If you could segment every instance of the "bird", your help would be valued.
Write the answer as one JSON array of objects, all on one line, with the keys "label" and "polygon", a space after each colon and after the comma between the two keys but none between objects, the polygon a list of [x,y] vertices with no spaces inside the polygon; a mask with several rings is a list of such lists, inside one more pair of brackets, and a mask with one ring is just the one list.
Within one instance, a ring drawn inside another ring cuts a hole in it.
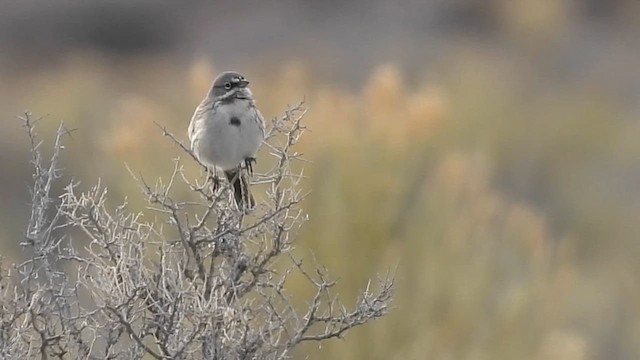
[{"label": "bird", "polygon": [[252,92],[248,86],[249,82],[244,76],[235,71],[226,71],[219,74],[215,79],[210,89],[204,98],[196,108],[191,119],[188,129],[191,150],[198,160],[216,173],[216,169],[221,169],[232,186],[235,202],[239,209],[251,209],[255,207],[255,200],[250,191],[247,176],[242,170],[243,164],[249,176],[253,175],[253,165],[256,161],[255,155],[265,138],[265,129],[263,116],[256,106]]}]

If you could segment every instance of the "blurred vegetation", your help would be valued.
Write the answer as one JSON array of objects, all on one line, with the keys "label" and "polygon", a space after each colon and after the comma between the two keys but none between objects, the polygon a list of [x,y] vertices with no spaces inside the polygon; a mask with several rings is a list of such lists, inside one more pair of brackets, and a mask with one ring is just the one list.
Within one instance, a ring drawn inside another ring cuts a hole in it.
[{"label": "blurred vegetation", "polygon": [[[572,1],[497,1],[494,10],[505,41],[514,45],[510,56],[461,37],[440,55],[430,68],[412,72],[391,61],[374,67],[361,87],[349,86],[324,74],[307,61],[292,58],[279,65],[255,65],[246,71],[263,114],[272,118],[303,97],[310,109],[306,120],[312,130],[300,147],[310,161],[305,171],[311,194],[305,205],[311,219],[301,234],[300,251],[312,251],[332,274],[341,274],[341,291],[347,298],[366,285],[367,275],[397,266],[398,296],[391,316],[347,335],[347,340],[330,342],[321,350],[303,349],[310,359],[640,359],[640,284],[637,280],[640,224],[640,133],[636,96],[624,97],[625,89],[616,85],[616,76],[635,76],[636,68],[610,69],[628,64],[615,56],[633,33],[609,45],[597,64],[584,70],[578,63],[562,68],[563,35],[572,33]],[[0,208],[0,241],[3,251],[19,257],[18,243],[25,217],[29,173],[25,137],[11,116],[26,108],[44,117],[39,129],[52,132],[61,118],[69,127],[78,129],[67,143],[66,171],[88,186],[101,177],[116,200],[127,195],[134,204],[145,206],[124,164],[150,178],[169,175],[172,159],[181,154],[153,123],[163,124],[184,140],[191,113],[220,69],[205,57],[192,60],[140,56],[114,62],[90,52],[71,53],[53,67],[16,74],[1,73],[0,102],[4,124],[0,136],[0,158],[3,204]],[[637,30],[636,2],[625,2],[619,16]],[[563,81],[566,72],[578,71],[579,80]]]}]

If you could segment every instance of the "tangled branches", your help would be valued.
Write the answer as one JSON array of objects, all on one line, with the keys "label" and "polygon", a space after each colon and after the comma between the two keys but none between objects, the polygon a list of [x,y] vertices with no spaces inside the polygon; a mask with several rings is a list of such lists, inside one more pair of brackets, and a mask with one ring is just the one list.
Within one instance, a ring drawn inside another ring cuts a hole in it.
[{"label": "tangled branches", "polygon": [[[209,183],[200,184],[188,177],[180,160],[176,160],[169,180],[148,184],[141,175],[135,177],[148,201],[148,211],[154,213],[154,222],[145,221],[145,214],[131,212],[127,202],[112,209],[107,205],[107,190],[99,183],[87,192],[79,192],[77,182],[70,183],[59,197],[53,198],[52,187],[61,175],[58,164],[66,129],[62,126],[58,129],[52,157],[47,166],[43,161],[32,118],[28,114],[22,118],[31,140],[34,170],[31,217],[22,246],[30,255],[28,260],[14,266],[2,266],[0,273],[0,359],[40,358],[137,359],[150,356],[156,359],[287,359],[298,344],[343,336],[350,329],[387,314],[394,282],[388,276],[375,285],[368,284],[352,309],[346,308],[331,289],[335,286],[324,268],[304,263],[293,254],[296,230],[307,220],[299,205],[304,198],[300,185],[303,173],[292,170],[303,160],[295,147],[305,129],[301,121],[306,111],[300,103],[270,123],[265,144],[271,157],[271,168],[256,176],[254,186],[266,195],[250,215],[232,208],[228,185],[216,189]],[[287,288],[292,275],[300,275],[316,290],[303,308]],[[195,195],[188,201],[173,196],[175,188],[186,188]],[[172,134],[162,127],[163,132],[197,163],[196,157]]]}]

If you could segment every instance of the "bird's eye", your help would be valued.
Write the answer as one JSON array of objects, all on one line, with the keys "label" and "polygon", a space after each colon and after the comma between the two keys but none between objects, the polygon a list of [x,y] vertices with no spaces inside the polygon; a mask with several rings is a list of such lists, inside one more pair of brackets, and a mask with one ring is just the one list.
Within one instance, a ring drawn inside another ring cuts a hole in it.
[{"label": "bird's eye", "polygon": [[231,83],[229,82],[225,82],[224,87],[224,88],[228,90],[229,89],[231,88]]}]

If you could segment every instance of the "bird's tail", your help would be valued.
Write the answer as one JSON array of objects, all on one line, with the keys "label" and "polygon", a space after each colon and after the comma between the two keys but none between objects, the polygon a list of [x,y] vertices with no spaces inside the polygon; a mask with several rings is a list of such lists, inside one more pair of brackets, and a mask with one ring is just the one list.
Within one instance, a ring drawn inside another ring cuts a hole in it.
[{"label": "bird's tail", "polygon": [[249,189],[249,184],[248,180],[246,176],[241,170],[237,169],[233,169],[231,170],[225,170],[224,172],[233,189],[235,201],[239,209],[243,210],[246,209],[253,209],[255,206],[255,200]]}]

